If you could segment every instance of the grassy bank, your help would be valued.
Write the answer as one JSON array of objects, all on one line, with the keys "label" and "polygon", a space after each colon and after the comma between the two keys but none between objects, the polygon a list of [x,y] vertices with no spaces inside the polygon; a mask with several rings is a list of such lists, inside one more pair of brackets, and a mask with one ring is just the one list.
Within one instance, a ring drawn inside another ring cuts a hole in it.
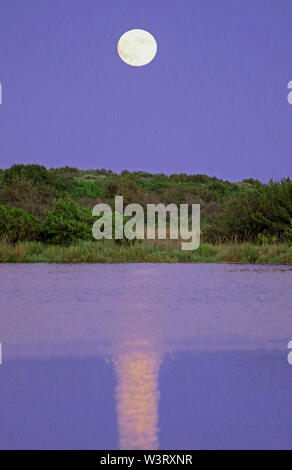
[{"label": "grassy bank", "polygon": [[216,245],[201,244],[198,250],[192,251],[181,251],[178,243],[161,241],[147,241],[130,246],[120,246],[111,241],[89,242],[83,241],[70,246],[50,245],[45,245],[40,242],[19,242],[13,245],[6,242],[0,242],[0,263],[18,262],[23,263],[45,262],[52,263],[91,263],[158,262],[174,263],[181,262],[199,262],[220,263],[220,262],[292,264],[292,247],[285,244],[263,245],[256,245],[248,243],[238,244],[237,243]]}]

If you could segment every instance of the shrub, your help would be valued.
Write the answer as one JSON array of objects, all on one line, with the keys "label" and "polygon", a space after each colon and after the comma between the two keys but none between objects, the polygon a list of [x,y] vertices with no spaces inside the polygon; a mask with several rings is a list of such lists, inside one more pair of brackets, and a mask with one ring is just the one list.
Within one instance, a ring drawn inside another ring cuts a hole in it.
[{"label": "shrub", "polygon": [[26,240],[28,241],[39,240],[41,237],[41,224],[39,220],[27,212],[21,209],[5,206],[0,205],[0,237],[7,240],[8,242],[13,243]]},{"label": "shrub", "polygon": [[288,242],[292,242],[292,183],[289,178],[278,182],[273,182],[258,189],[227,198],[223,206],[219,221],[210,228],[207,240],[213,240],[217,237],[228,240],[235,239],[239,241],[249,240],[250,241],[258,241],[262,239],[271,240],[279,240]]},{"label": "shrub", "polygon": [[23,209],[37,217],[42,218],[46,210],[50,209],[54,198],[54,190],[48,185],[40,182],[34,183],[29,179],[16,176],[12,181],[11,185],[5,185],[0,190],[0,204],[11,206]]},{"label": "shrub", "polygon": [[116,195],[120,195],[118,193],[119,186],[119,182],[117,178],[110,178],[105,182],[101,195],[102,199],[108,200],[113,199]]},{"label": "shrub", "polygon": [[[97,218],[92,216],[92,208],[81,207],[80,205],[68,196],[64,199],[54,200],[53,209],[46,212],[46,218],[43,225],[43,240],[49,243],[56,244],[67,245],[78,242],[80,240],[94,240],[92,233],[92,227]],[[114,212],[112,215],[112,237],[115,238],[115,224],[116,216]],[[134,244],[136,240],[130,241],[124,239],[122,240],[116,240],[116,243],[121,244]],[[130,217],[123,216],[123,226]]]},{"label": "shrub", "polygon": [[48,183],[49,181],[49,172],[44,166],[35,164],[30,164],[26,165],[22,164],[16,164],[5,170],[3,174],[3,178],[2,181],[3,185],[12,185],[14,178],[19,177],[28,179],[35,183],[37,182]]},{"label": "shrub", "polygon": [[92,227],[94,220],[91,214],[91,209],[82,207],[68,196],[63,199],[55,200],[53,206],[52,210],[46,212],[46,218],[44,224],[44,236],[46,241],[50,243],[67,245],[80,239],[85,240],[92,239]]}]

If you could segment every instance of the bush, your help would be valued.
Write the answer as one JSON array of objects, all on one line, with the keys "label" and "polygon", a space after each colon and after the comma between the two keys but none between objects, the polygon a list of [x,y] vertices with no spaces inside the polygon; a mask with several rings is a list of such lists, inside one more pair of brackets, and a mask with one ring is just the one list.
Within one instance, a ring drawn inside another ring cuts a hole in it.
[{"label": "bush", "polygon": [[64,199],[55,200],[53,206],[52,210],[46,212],[46,218],[44,224],[44,233],[45,241],[55,244],[61,244],[68,245],[79,240],[88,240],[92,239],[92,226],[94,222],[94,219],[91,214],[91,209],[82,207],[68,196]]},{"label": "bush", "polygon": [[23,165],[25,164],[16,164],[5,170],[3,174],[2,183],[4,185],[11,185],[15,177],[19,177],[28,179],[35,183],[38,182],[49,183],[49,173],[47,169],[43,166],[35,164]]},{"label": "bush", "polygon": [[34,183],[31,180],[17,176],[12,180],[12,184],[3,186],[0,190],[0,204],[11,206],[23,209],[26,211],[39,218],[43,217],[46,210],[50,209],[54,198],[54,190],[48,185],[40,182]]},{"label": "bush", "polygon": [[292,243],[292,183],[289,178],[278,182],[272,182],[253,191],[240,194],[227,198],[223,206],[219,221],[210,228],[207,234],[207,240],[215,241],[216,237],[222,240],[254,241],[267,240],[278,240]]},{"label": "bush", "polygon": [[115,196],[118,195],[119,187],[119,182],[117,178],[109,178],[105,183],[102,191],[101,196],[103,200],[109,200],[114,199]]},{"label": "bush", "polygon": [[27,212],[21,209],[5,206],[0,205],[0,237],[7,240],[8,242],[13,243],[26,240],[27,241],[40,240],[42,231],[41,222],[36,218]]},{"label": "bush", "polygon": [[[92,209],[90,208],[82,207],[67,195],[67,198],[54,201],[53,209],[46,212],[46,218],[43,225],[43,240],[48,243],[66,245],[73,244],[81,240],[94,240],[92,232],[93,225],[97,218],[92,216]],[[114,211],[112,215],[112,238],[115,239],[115,225],[116,215]],[[116,240],[116,244],[134,244],[136,240],[130,241],[125,239],[121,240]],[[130,217],[123,216],[123,226]]]},{"label": "bush", "polygon": [[[115,195],[124,196],[124,205],[131,203],[140,203],[145,210],[146,204],[165,203],[186,204],[201,203],[202,240],[213,243],[229,241],[249,241],[257,243],[282,242],[292,243],[292,183],[290,179],[264,184],[257,180],[250,178],[237,183],[232,183],[204,175],[174,174],[170,176],[162,174],[151,174],[143,171],[131,172],[125,170],[119,175],[107,170],[80,170],[76,168],[66,167],[48,170],[40,165],[14,165],[9,169],[0,171],[0,204],[22,209],[40,219],[46,218],[46,226],[48,233],[44,235],[44,240],[67,244],[79,239],[91,239],[91,229],[95,220],[91,215],[92,207],[99,202],[107,202],[113,208]],[[53,206],[53,200],[57,197],[60,201]],[[82,208],[80,204],[89,208]]]}]

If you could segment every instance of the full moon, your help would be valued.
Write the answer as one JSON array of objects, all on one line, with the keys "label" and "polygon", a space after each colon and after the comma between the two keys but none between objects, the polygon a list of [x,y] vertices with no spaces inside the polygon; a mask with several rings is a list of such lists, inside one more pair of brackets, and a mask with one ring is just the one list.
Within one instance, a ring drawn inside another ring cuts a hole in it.
[{"label": "full moon", "polygon": [[144,30],[140,29],[134,29],[124,33],[121,37],[118,43],[118,53],[120,57],[123,61],[129,65],[134,66],[142,66],[146,65],[152,61],[156,55],[157,51],[157,43],[154,37],[148,32]]}]

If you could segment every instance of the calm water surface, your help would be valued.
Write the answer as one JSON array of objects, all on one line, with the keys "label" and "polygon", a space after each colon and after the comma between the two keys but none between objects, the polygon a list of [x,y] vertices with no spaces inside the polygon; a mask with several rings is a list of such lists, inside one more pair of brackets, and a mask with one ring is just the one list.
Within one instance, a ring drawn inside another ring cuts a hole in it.
[{"label": "calm water surface", "polygon": [[288,353],[287,344],[292,338],[292,268],[281,266],[146,264],[86,265],[9,264],[0,266],[0,341],[2,345],[2,364],[0,368],[0,449],[169,449],[292,448],[292,369],[287,360]]}]

